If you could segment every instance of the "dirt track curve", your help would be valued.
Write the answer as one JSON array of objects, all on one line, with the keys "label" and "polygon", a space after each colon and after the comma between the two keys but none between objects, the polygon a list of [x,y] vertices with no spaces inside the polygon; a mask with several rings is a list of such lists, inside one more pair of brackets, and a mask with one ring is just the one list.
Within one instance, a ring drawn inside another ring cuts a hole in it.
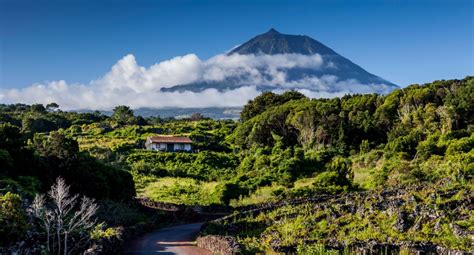
[{"label": "dirt track curve", "polygon": [[174,226],[160,229],[156,231],[140,237],[126,245],[125,254],[165,254],[169,255],[173,254],[184,255],[213,255],[208,251],[195,246],[195,239],[203,223],[194,223],[192,224],[187,224]]}]

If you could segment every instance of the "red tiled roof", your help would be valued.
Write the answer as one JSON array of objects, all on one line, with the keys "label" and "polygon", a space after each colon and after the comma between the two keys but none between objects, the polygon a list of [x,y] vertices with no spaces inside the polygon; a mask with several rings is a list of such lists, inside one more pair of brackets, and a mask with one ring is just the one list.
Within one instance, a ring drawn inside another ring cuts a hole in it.
[{"label": "red tiled roof", "polygon": [[187,137],[177,136],[152,136],[147,138],[154,143],[192,143],[192,141],[191,139]]}]

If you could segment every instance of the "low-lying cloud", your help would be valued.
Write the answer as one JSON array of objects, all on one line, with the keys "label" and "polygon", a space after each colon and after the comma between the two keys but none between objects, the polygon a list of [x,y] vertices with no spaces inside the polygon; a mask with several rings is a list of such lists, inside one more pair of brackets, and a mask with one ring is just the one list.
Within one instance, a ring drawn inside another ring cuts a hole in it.
[{"label": "low-lying cloud", "polygon": [[[128,105],[133,108],[148,107],[160,108],[165,107],[208,107],[241,106],[260,93],[257,88],[260,85],[273,86],[276,93],[297,87],[299,91],[310,97],[332,97],[352,93],[370,93],[380,89],[381,84],[361,84],[355,80],[339,80],[335,75],[329,75],[305,77],[299,80],[288,80],[286,71],[292,68],[320,69],[325,68],[338,68],[331,62],[326,63],[321,55],[317,54],[309,56],[298,54],[254,55],[219,55],[204,61],[200,59],[194,54],[176,57],[153,65],[147,68],[139,65],[133,55],[128,54],[112,66],[111,70],[102,77],[85,84],[70,84],[63,80],[44,83],[38,83],[22,89],[8,89],[0,90],[0,103],[40,103],[44,104],[56,102],[65,110],[80,109],[93,109],[108,110],[117,105]],[[230,78],[238,79],[242,86],[236,89],[221,91],[214,89],[207,89],[201,92],[161,92],[160,89],[196,82],[216,82],[223,81]]]}]

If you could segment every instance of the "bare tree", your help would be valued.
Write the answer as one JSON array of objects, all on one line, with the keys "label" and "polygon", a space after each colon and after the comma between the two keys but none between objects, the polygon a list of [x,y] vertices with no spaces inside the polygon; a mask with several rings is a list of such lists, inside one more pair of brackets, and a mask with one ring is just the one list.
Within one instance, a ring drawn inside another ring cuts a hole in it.
[{"label": "bare tree", "polygon": [[51,234],[51,230],[54,219],[54,214],[53,216],[52,211],[46,209],[45,205],[46,201],[45,200],[45,196],[41,194],[42,195],[37,195],[33,201],[32,206],[32,210],[34,215],[41,220],[43,228],[45,229],[47,237],[47,250],[50,251],[51,249],[50,244]]},{"label": "bare tree", "polygon": [[60,176],[53,185],[48,193],[49,204],[44,195],[37,195],[34,200],[32,206],[32,211],[35,216],[41,220],[43,229],[45,229],[47,237],[47,246],[48,252],[67,255],[73,251],[68,248],[68,240],[71,235],[91,229],[95,224],[93,217],[96,212],[98,207],[94,200],[86,197],[82,197],[79,204],[79,195],[70,195],[70,188]]},{"label": "bare tree", "polygon": [[[67,243],[69,235],[80,229],[90,229],[95,226],[95,221],[91,220],[93,216],[97,211],[98,207],[94,200],[83,196],[81,199],[80,207],[79,210],[74,212],[72,217],[66,223],[63,228],[64,238],[64,247],[67,248],[68,243]],[[64,255],[67,254],[65,250]]]}]

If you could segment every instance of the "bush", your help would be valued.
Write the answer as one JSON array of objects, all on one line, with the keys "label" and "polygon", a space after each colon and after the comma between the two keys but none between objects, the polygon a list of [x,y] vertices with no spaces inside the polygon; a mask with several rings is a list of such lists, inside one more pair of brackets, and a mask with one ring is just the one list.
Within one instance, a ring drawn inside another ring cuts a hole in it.
[{"label": "bush", "polygon": [[23,208],[22,201],[21,197],[17,194],[8,192],[5,194],[0,196],[0,244],[4,245],[17,240],[24,235],[27,229],[28,229],[27,218],[25,211]]},{"label": "bush", "polygon": [[115,238],[117,239],[121,238],[121,234],[122,234],[119,228],[114,228],[110,227],[106,228],[103,224],[97,224],[90,234],[91,239],[94,240],[98,241],[102,239],[110,239]]},{"label": "bush", "polygon": [[29,198],[33,198],[37,192],[41,191],[41,183],[36,177],[30,176],[20,176],[14,179],[6,177],[7,178],[0,178],[0,194],[9,192],[18,194],[23,197]]},{"label": "bush", "polygon": [[8,151],[3,149],[0,149],[0,165],[2,166],[0,170],[0,176],[4,175],[8,175],[14,168],[13,160],[10,155]]},{"label": "bush", "polygon": [[317,192],[324,193],[336,194],[348,189],[350,186],[350,182],[346,177],[345,175],[341,175],[341,173],[334,171],[327,171],[329,172],[324,172],[318,175],[313,185],[314,188]]},{"label": "bush", "polygon": [[178,152],[161,152],[138,150],[128,155],[125,161],[130,166],[132,170],[138,173],[149,174],[159,177],[169,176],[172,177],[188,177],[200,180],[211,181],[226,179],[234,174],[239,162],[237,156],[231,153],[204,151],[196,153]]},{"label": "bush", "polygon": [[151,220],[135,206],[131,206],[129,202],[119,202],[111,200],[102,200],[99,204],[99,208],[97,214],[98,220],[104,222],[108,226],[114,226],[131,227],[141,223],[148,222]]},{"label": "bush", "polygon": [[324,245],[314,244],[303,244],[297,246],[297,254],[306,255],[338,255],[341,253],[337,250],[330,250],[326,249]]},{"label": "bush", "polygon": [[446,154],[447,156],[454,155],[464,152],[468,152],[474,148],[474,134],[469,137],[464,137],[457,140],[452,141],[448,146],[446,150]]}]

